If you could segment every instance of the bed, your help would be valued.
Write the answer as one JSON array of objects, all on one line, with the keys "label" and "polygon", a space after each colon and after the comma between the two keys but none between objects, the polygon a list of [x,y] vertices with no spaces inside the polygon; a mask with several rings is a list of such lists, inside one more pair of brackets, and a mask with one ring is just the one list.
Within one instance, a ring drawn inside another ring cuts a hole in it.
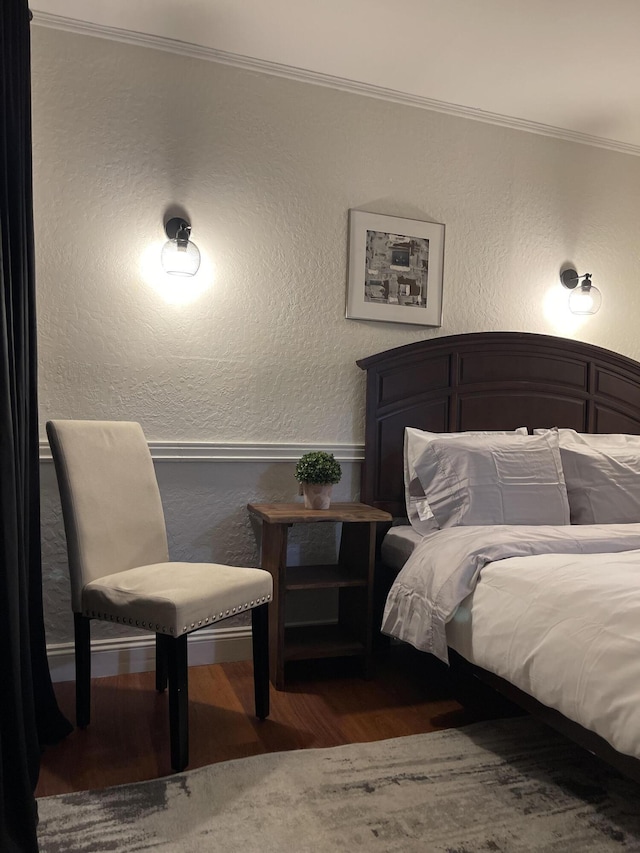
[{"label": "bed", "polygon": [[[625,454],[640,457],[640,363],[593,345],[555,337],[517,332],[488,332],[436,338],[383,352],[357,362],[367,372],[365,450],[361,491],[361,501],[389,512],[396,521],[381,550],[396,575],[385,608],[386,631],[470,671],[475,681],[485,682],[636,780],[640,780],[640,741],[626,723],[632,715],[640,733],[640,619],[640,525],[640,474],[627,484],[611,475],[612,499],[607,487],[571,491],[573,472],[566,476],[567,516],[560,517],[560,486],[541,475],[542,490],[530,504],[539,514],[533,519],[517,514],[493,529],[491,517],[476,519],[478,508],[492,504],[487,491],[466,516],[470,521],[417,531],[408,524],[405,488],[405,428],[443,436],[431,444],[424,459],[436,466],[468,452],[482,458],[485,443],[498,448],[516,443],[526,449],[537,466],[560,457],[564,468],[605,451],[592,451],[590,442],[626,441]],[[437,589],[448,589],[448,607],[431,607],[429,629],[412,601],[419,601],[434,583],[432,575],[425,581],[418,563],[441,575]],[[528,436],[454,440],[448,433],[518,431]],[[580,494],[604,507],[602,517],[575,509]],[[621,493],[622,524],[606,515]],[[505,514],[521,504],[516,486],[515,498],[502,499]],[[553,605],[561,615],[550,629],[543,620]],[[544,675],[556,649],[560,674]],[[620,650],[609,642],[609,632],[619,634]],[[582,611],[589,613],[588,624],[575,627]],[[429,495],[430,502],[440,511],[440,494]],[[424,462],[423,479],[433,470]],[[600,716],[617,717],[601,725]],[[607,677],[600,685],[597,668]],[[577,692],[583,705],[574,708]],[[572,440],[588,447],[572,448]],[[438,568],[428,567],[438,557]]]}]

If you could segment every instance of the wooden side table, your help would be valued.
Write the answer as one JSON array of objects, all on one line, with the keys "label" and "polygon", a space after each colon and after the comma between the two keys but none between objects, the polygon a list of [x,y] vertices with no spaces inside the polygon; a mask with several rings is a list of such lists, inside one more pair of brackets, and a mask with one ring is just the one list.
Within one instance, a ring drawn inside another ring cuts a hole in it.
[{"label": "wooden side table", "polygon": [[[379,522],[392,522],[391,514],[360,503],[334,503],[328,510],[308,510],[300,503],[249,504],[248,511],[262,521],[262,568],[272,573],[274,585],[273,602],[270,615],[270,678],[277,689],[285,688],[285,661],[350,656],[363,656],[365,675],[370,675],[372,658],[372,628],[376,527]],[[287,566],[287,536],[290,525],[340,521],[342,530],[338,561],[335,565]],[[285,627],[285,599],[289,592],[314,589],[338,589],[338,620],[336,624],[316,626]]]}]

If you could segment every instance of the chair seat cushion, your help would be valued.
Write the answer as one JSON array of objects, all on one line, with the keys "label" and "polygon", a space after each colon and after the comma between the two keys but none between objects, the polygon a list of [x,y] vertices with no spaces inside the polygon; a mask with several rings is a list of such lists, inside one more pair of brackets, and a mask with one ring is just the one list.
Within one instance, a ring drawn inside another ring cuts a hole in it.
[{"label": "chair seat cushion", "polygon": [[85,616],[129,625],[176,637],[269,602],[272,596],[272,577],[269,572],[259,569],[207,563],[168,562],[138,567],[102,577],[85,585],[82,591],[82,611]]}]

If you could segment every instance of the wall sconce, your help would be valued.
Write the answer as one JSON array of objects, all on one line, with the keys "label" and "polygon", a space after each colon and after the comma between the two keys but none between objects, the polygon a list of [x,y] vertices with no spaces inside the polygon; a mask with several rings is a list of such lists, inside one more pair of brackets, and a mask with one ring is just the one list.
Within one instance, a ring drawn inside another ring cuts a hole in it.
[{"label": "wall sconce", "polygon": [[196,244],[190,240],[191,226],[188,222],[178,216],[168,220],[165,226],[165,231],[169,239],[161,249],[161,261],[163,269],[169,274],[180,276],[194,276],[200,267],[200,252]]},{"label": "wall sconce", "polygon": [[560,279],[564,287],[572,291],[569,296],[569,308],[572,313],[578,315],[591,315],[597,313],[602,303],[602,296],[600,290],[591,283],[591,274],[578,275],[576,269],[570,268],[561,272]]}]

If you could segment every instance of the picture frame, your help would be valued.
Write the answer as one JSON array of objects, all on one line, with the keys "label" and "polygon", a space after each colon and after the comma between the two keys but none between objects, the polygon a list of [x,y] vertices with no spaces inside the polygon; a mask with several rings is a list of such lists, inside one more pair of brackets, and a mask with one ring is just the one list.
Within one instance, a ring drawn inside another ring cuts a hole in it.
[{"label": "picture frame", "polygon": [[442,307],[444,240],[444,224],[391,216],[351,209],[349,213],[349,255],[346,312],[346,318],[390,322],[438,327],[442,325]]}]

